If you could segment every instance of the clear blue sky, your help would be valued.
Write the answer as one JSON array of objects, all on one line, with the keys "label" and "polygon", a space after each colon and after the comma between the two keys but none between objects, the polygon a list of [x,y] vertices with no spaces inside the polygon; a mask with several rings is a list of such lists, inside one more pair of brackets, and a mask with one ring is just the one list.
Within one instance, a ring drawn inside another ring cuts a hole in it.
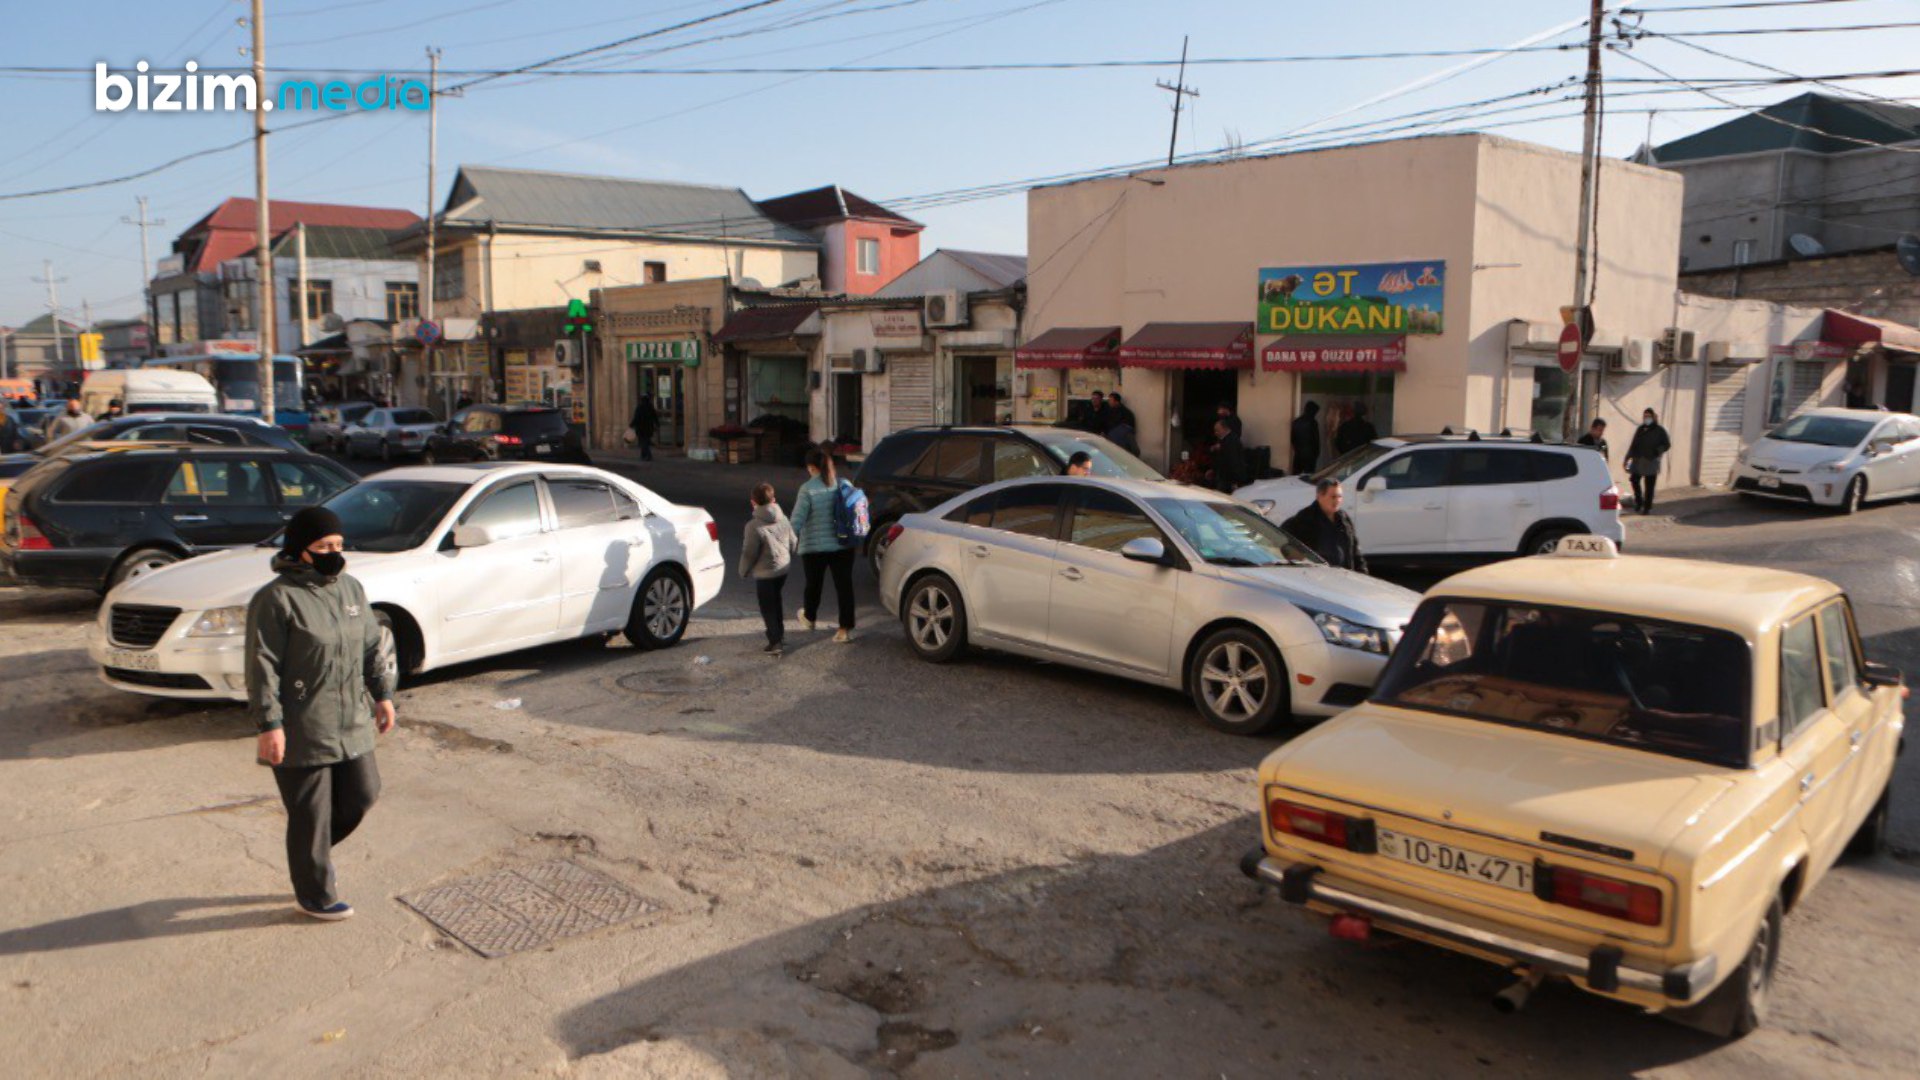
[{"label": "clear blue sky", "polygon": [[[882,200],[1147,159],[1167,151],[1170,70],[1125,69],[941,74],[575,78],[495,82],[442,105],[440,200],[460,163],[484,163],[735,185],[757,199],[833,182]],[[618,66],[809,66],[1168,58],[1190,34],[1196,58],[1502,47],[1585,16],[1582,0],[1459,0],[1449,3],[1259,0],[786,0],[761,10],[619,50]],[[508,68],[736,6],[741,0],[267,0],[269,85],[283,68],[415,69],[435,44],[449,69]],[[42,259],[53,258],[63,309],[73,316],[90,299],[96,318],[135,314],[142,280],[137,230],[120,222],[143,194],[166,225],[152,234],[155,259],[178,232],[228,196],[253,194],[251,152],[242,147],[136,181],[76,194],[0,202],[0,324],[17,325],[45,311]],[[1579,77],[1584,55],[1570,49],[1510,56],[1427,86],[1391,93],[1466,61],[1442,58],[1189,69],[1201,96],[1181,127],[1182,153],[1276,137],[1386,94],[1379,103],[1327,123],[1333,127],[1489,98]],[[0,75],[0,194],[108,178],[247,135],[246,115],[95,113],[91,75]],[[243,0],[80,0],[9,6],[0,65],[113,66],[241,65]],[[273,139],[272,197],[426,210],[424,113],[364,114]],[[1808,76],[1920,66],[1920,30],[1703,38],[1697,44]],[[1920,21],[1912,0],[1857,0],[1790,7],[1647,15],[1645,26],[1665,32]],[[1016,252],[1025,249],[1025,200],[1018,195],[913,213],[930,226],[925,245]],[[1504,134],[1571,149],[1580,137],[1575,104],[1553,104],[1450,126],[1496,128]],[[1656,143],[1735,116],[1694,93],[1614,99],[1615,110],[1656,108]],[[1664,40],[1644,40],[1632,51],[1684,79],[1764,76],[1765,72]],[[1647,116],[1619,111],[1606,124],[1606,151],[1625,156],[1647,137]],[[1880,95],[1920,97],[1920,78],[1845,84]],[[1802,88],[1725,91],[1738,103],[1763,104],[1801,92]],[[1651,70],[1610,55],[1608,77],[1651,77]],[[646,56],[646,52],[724,32],[752,34]],[[1649,9],[1723,0],[1646,0]]]}]

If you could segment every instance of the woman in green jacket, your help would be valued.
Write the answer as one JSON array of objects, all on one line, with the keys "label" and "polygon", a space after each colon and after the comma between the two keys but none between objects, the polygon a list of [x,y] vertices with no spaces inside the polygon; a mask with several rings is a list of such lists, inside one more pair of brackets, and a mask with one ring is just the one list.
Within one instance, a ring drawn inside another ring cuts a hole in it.
[{"label": "woman in green jacket", "polygon": [[831,575],[838,607],[839,627],[833,640],[839,643],[849,642],[855,625],[855,603],[853,591],[854,550],[841,545],[835,523],[835,508],[844,481],[837,476],[834,457],[825,444],[808,450],[805,461],[810,477],[801,487],[789,519],[797,538],[803,573],[803,619],[809,631],[816,628],[825,579]]},{"label": "woman in green jacket", "polygon": [[359,583],[346,574],[341,520],[325,507],[308,507],[292,517],[272,564],[277,577],[253,596],[246,621],[246,675],[250,714],[259,730],[257,759],[272,768],[288,817],[286,840],[291,877],[300,911],[320,920],[341,920],[354,914],[351,906],[337,897],[330,851],[357,827],[379,794],[380,782],[374,756],[375,732],[387,733],[396,721],[391,647]]}]

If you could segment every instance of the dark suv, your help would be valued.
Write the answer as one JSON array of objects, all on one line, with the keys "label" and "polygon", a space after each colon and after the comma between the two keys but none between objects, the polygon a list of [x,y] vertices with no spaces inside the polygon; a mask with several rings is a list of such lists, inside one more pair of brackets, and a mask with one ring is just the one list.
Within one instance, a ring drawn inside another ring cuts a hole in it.
[{"label": "dark suv", "polygon": [[31,451],[0,456],[0,480],[20,475],[49,458],[59,456],[70,448],[89,442],[116,442],[181,443],[210,446],[254,446],[271,447],[296,452],[304,449],[284,430],[251,417],[202,414],[140,413],[102,421]]},{"label": "dark suv", "polygon": [[16,481],[7,497],[0,537],[0,575],[22,585],[109,589],[129,578],[210,550],[259,542],[278,532],[298,508],[322,502],[356,482],[354,474],[318,455],[258,448],[132,447],[79,453],[48,460]]},{"label": "dark suv", "polygon": [[1165,478],[1138,458],[1101,436],[1061,427],[1033,426],[1003,427],[949,427],[916,427],[889,435],[878,444],[862,464],[855,482],[868,496],[871,525],[866,555],[878,571],[879,539],[887,526],[907,514],[927,511],[958,494],[995,481],[1038,475],[1062,475],[1076,451],[1090,454],[1092,475],[1157,480]]},{"label": "dark suv", "polygon": [[557,408],[527,405],[477,405],[458,411],[445,426],[444,432],[430,436],[423,457],[425,462],[512,460],[516,459],[580,461],[583,457],[565,413]]}]

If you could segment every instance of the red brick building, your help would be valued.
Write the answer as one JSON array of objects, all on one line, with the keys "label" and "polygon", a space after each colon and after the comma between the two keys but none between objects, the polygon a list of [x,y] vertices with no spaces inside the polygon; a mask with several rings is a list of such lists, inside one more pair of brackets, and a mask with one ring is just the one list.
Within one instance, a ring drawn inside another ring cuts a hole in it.
[{"label": "red brick building", "polygon": [[761,211],[774,219],[817,236],[822,241],[821,286],[824,292],[849,296],[869,296],[920,262],[920,234],[926,226],[835,185],[757,202]]}]

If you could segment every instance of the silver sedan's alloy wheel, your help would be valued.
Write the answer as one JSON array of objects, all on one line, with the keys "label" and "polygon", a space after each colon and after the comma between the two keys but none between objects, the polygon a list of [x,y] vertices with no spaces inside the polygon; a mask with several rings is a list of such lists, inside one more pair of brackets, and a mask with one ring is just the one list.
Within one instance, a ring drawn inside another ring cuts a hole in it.
[{"label": "silver sedan's alloy wheel", "polygon": [[1270,692],[1269,672],[1257,652],[1242,642],[1228,641],[1217,646],[1206,655],[1201,672],[1202,691],[1209,708],[1222,719],[1232,722],[1249,721],[1260,713]]},{"label": "silver sedan's alloy wheel", "polygon": [[936,586],[921,589],[915,595],[909,610],[909,630],[916,644],[922,651],[933,652],[943,648],[952,637],[956,612],[952,597],[943,589]]},{"label": "silver sedan's alloy wheel", "polygon": [[649,586],[643,599],[643,616],[647,629],[658,641],[669,641],[675,637],[687,618],[687,599],[685,590],[673,576],[662,576]]}]

